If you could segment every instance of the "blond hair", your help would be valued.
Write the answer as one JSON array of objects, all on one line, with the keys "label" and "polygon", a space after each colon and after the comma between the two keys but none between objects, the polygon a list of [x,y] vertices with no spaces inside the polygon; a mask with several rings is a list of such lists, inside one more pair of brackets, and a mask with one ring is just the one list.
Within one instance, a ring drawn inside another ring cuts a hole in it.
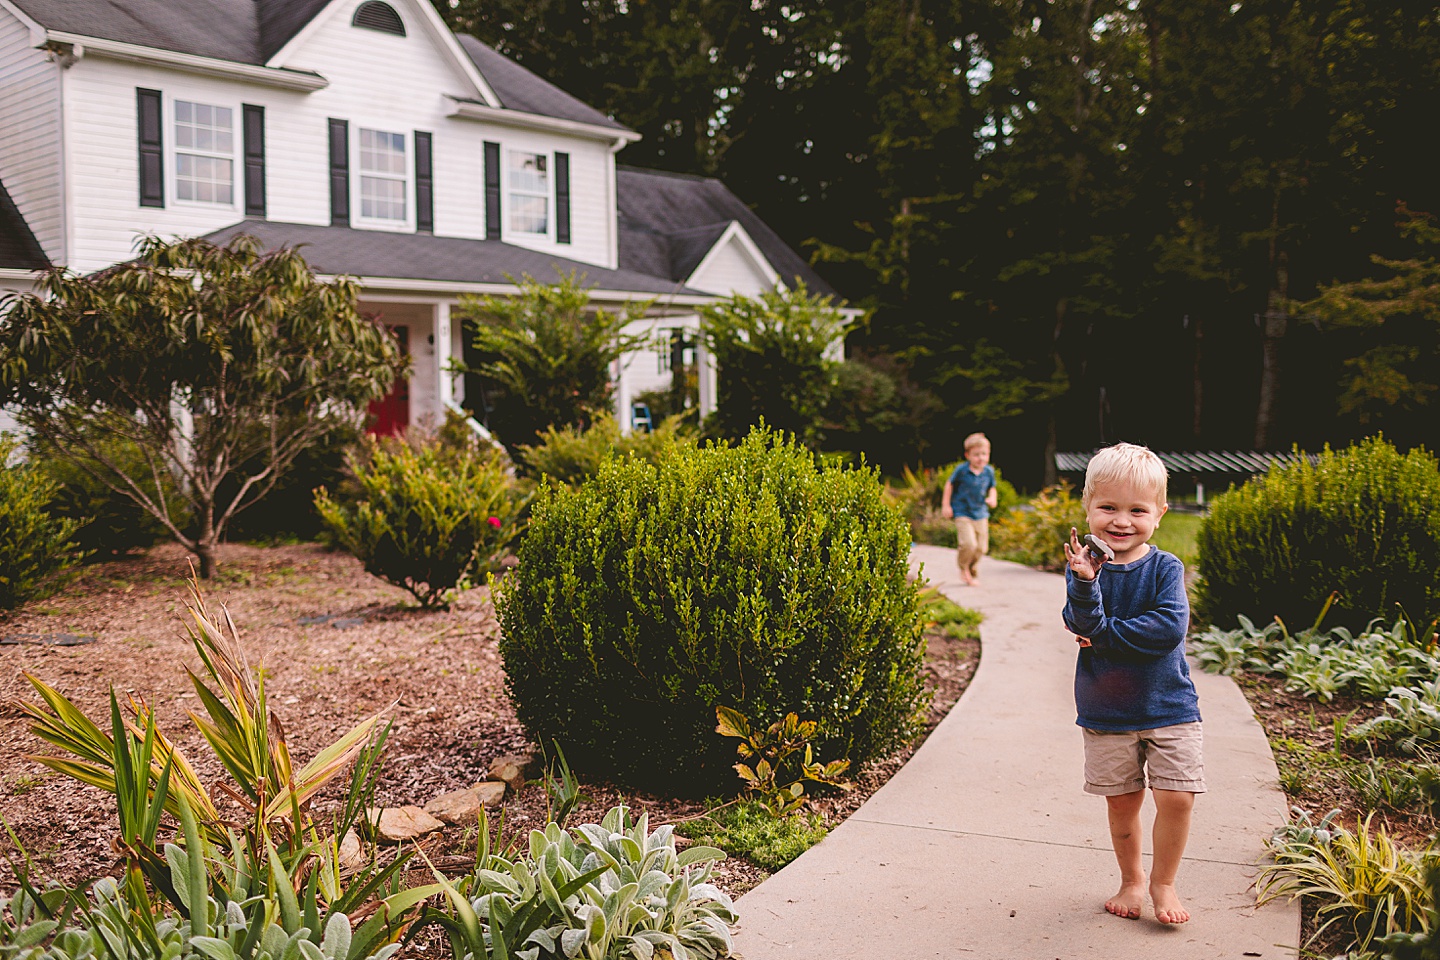
[{"label": "blond hair", "polygon": [[1128,443],[1119,443],[1100,450],[1092,457],[1087,466],[1082,498],[1083,504],[1087,509],[1099,486],[1114,484],[1131,484],[1143,491],[1153,493],[1158,505],[1164,506],[1167,502],[1168,473],[1160,458],[1146,447]]},{"label": "blond hair", "polygon": [[972,448],[982,445],[990,446],[990,442],[983,432],[977,432],[971,434],[966,437],[963,443],[963,449],[966,455],[970,452]]}]

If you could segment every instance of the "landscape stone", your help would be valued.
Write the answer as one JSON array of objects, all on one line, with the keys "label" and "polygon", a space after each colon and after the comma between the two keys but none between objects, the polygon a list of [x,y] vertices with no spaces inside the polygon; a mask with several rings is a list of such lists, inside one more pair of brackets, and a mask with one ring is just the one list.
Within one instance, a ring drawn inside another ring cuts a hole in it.
[{"label": "landscape stone", "polygon": [[506,754],[495,759],[489,766],[489,778],[493,781],[500,781],[509,786],[512,792],[518,793],[526,781],[526,769],[535,761],[532,754]]},{"label": "landscape stone", "polygon": [[416,839],[443,828],[444,824],[419,806],[408,805],[403,807],[381,808],[370,811],[370,821],[381,839],[391,842],[397,842]]},{"label": "landscape stone", "polygon": [[483,782],[471,787],[446,793],[436,797],[425,804],[424,810],[447,824],[471,825],[477,822],[481,806],[494,806],[503,799],[507,787],[502,782]]},{"label": "landscape stone", "polygon": [[353,828],[346,832],[340,843],[338,850],[339,863],[342,869],[357,869],[367,864],[368,860],[359,837]]}]

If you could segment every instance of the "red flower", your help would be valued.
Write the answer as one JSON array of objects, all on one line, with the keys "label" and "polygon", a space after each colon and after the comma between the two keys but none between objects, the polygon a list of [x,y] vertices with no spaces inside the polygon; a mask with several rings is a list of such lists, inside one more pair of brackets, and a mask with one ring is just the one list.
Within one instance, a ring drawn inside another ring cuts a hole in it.
[{"label": "red flower", "polygon": [[488,520],[489,525],[496,529],[500,529],[502,525],[502,521],[497,517],[491,515]]}]

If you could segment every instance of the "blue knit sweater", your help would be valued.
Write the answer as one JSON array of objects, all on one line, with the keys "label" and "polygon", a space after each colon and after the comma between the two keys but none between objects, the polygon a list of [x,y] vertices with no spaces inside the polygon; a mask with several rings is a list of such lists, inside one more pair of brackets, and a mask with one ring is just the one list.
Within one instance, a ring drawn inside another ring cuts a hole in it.
[{"label": "blue knit sweater", "polygon": [[1184,565],[1176,556],[1152,546],[1145,557],[1127,564],[1106,563],[1095,580],[1083,580],[1067,569],[1067,601],[1063,613],[1064,624],[1076,635],[1089,638],[1092,646],[1079,649],[1075,681],[1078,726],[1105,731],[1144,730],[1200,720],[1198,698],[1185,657],[1185,638],[1189,623],[1189,606],[1184,584]]}]

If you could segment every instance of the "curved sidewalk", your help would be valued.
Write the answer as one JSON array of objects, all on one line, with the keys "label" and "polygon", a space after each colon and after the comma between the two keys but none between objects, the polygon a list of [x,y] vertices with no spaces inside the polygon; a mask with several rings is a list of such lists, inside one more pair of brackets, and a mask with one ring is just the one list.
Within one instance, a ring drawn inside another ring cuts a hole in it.
[{"label": "curved sidewalk", "polygon": [[[1102,903],[1119,884],[1101,799],[1082,794],[1082,747],[1073,707],[1074,644],[1059,622],[1064,598],[1063,577],[987,558],[978,589],[960,586],[950,550],[916,545],[911,558],[948,597],[984,612],[982,664],[965,695],[904,768],[821,843],[740,899],[737,949],[746,960],[842,960],[848,958],[1023,960],[1102,958],[1106,960],[1296,958],[1299,935],[1298,904],[1255,907],[1252,884],[1265,836],[1285,818],[1286,806],[1268,744],[1241,692],[1230,679],[1194,672],[1205,722],[1208,794],[1199,799],[1179,886],[1193,917],[1187,925],[1163,926],[1149,912],[1138,922],[1106,915]],[[1154,809],[1147,798],[1146,833]]]}]

